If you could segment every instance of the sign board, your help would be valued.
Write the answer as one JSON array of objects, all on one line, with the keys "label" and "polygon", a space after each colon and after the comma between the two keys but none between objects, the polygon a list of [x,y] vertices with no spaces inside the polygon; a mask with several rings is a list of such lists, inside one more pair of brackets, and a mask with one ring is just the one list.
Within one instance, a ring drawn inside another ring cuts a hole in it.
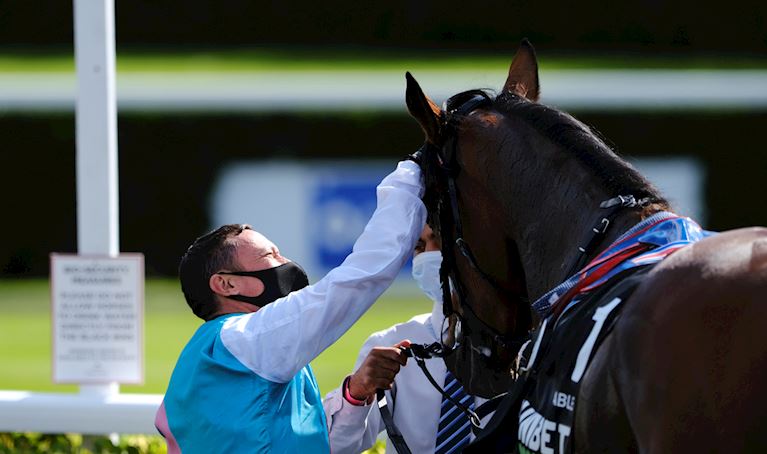
[{"label": "sign board", "polygon": [[142,254],[124,254],[117,257],[105,257],[51,254],[51,289],[52,307],[53,381],[57,383],[143,383],[144,258]]}]

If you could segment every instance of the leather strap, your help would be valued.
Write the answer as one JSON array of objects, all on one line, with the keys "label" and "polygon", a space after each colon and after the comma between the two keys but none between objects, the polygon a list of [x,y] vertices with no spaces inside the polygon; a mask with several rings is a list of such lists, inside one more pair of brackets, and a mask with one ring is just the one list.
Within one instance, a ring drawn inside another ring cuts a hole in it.
[{"label": "leather strap", "polygon": [[387,399],[385,393],[381,388],[376,391],[378,406],[389,438],[396,450],[400,454],[412,454],[403,436],[395,424],[390,410],[389,409]]},{"label": "leather strap", "polygon": [[[406,355],[413,358],[428,380],[435,389],[468,416],[474,433],[479,430],[481,417],[493,411],[502,400],[494,398],[479,407],[476,412],[458,402],[446,393],[436,382],[426,367],[424,359],[443,356],[442,345],[436,342],[428,345],[418,344],[413,344],[409,347],[401,348]],[[394,422],[393,417],[389,408],[384,390],[378,389],[376,393],[379,409],[389,438],[399,454],[410,454],[411,452],[403,436]],[[479,412],[484,412],[480,417]],[[497,400],[495,403],[490,403]]]}]

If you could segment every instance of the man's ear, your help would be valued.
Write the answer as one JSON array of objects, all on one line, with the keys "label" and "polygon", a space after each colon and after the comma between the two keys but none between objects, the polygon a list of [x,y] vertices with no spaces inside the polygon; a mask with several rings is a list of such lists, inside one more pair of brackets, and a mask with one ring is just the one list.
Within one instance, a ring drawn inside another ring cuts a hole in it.
[{"label": "man's ear", "polygon": [[209,280],[209,286],[212,292],[219,295],[226,296],[237,294],[236,287],[232,282],[231,276],[218,274],[213,274]]},{"label": "man's ear", "polygon": [[[209,286],[213,293],[226,297],[231,295],[260,296],[264,291],[264,286],[263,281],[254,277],[244,278],[240,276],[213,274],[209,280]],[[251,283],[248,285],[243,285],[247,282]],[[245,282],[243,279],[249,279]]]}]

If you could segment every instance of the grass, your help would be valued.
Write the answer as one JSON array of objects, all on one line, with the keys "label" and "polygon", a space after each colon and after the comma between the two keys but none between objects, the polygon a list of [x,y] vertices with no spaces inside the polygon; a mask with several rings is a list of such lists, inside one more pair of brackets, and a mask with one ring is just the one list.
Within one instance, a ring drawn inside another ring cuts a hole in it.
[{"label": "grass", "polygon": [[[514,51],[510,49],[506,52],[474,54],[463,52],[421,52],[374,49],[363,51],[335,50],[252,49],[248,50],[218,50],[214,52],[164,52],[118,51],[116,64],[118,72],[229,72],[338,71],[403,71],[446,70],[503,71],[507,69]],[[565,69],[592,69],[597,68],[624,69],[767,69],[767,59],[763,56],[729,56],[657,55],[650,57],[633,53],[600,55],[548,55],[544,53],[539,56],[542,70]],[[36,53],[22,51],[0,53],[0,73],[29,72],[74,72],[74,62],[72,53]]]},{"label": "grass", "polygon": [[[52,383],[51,366],[51,340],[49,281],[42,279],[26,280],[0,280],[0,361],[4,366],[0,375],[0,389],[25,390],[43,392],[76,392],[78,386]],[[146,282],[145,313],[145,383],[141,385],[123,385],[120,392],[133,393],[164,393],[176,360],[186,342],[201,323],[187,307],[175,281],[151,279]],[[384,296],[341,339],[311,363],[323,395],[339,385],[344,376],[351,371],[362,343],[371,333],[408,319],[417,313],[429,312],[431,305],[424,297],[416,300]]]}]

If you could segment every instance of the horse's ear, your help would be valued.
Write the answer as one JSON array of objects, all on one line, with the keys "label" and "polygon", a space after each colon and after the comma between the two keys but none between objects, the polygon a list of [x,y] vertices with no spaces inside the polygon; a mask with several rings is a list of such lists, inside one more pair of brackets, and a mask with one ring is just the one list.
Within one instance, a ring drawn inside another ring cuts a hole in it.
[{"label": "horse's ear", "polygon": [[527,39],[523,39],[509,69],[509,74],[504,86],[504,91],[512,92],[528,99],[534,102],[538,100],[540,92],[537,60],[534,48]]},{"label": "horse's ear", "polygon": [[439,118],[441,113],[441,109],[425,95],[417,82],[408,71],[406,74],[407,87],[406,92],[406,102],[410,115],[416,119],[425,133],[426,140],[432,143],[439,143],[440,125]]}]

